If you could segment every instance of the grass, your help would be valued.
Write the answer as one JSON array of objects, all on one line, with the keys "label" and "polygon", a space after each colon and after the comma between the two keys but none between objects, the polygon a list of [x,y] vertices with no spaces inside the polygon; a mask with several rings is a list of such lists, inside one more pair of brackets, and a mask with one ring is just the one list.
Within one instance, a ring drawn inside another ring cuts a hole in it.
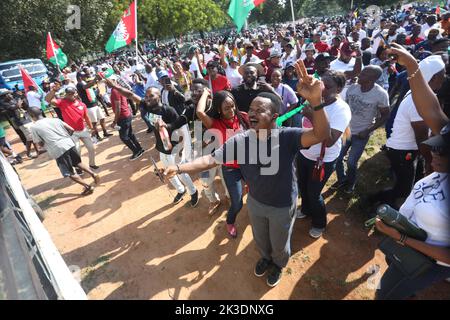
[{"label": "grass", "polygon": [[95,273],[108,264],[109,264],[111,257],[110,255],[103,255],[99,257],[95,260],[95,261],[86,267],[82,269],[81,275],[82,279],[81,286],[82,284],[83,289],[87,292],[94,288],[96,285],[94,284],[94,280],[97,274],[99,273]]},{"label": "grass", "polygon": [[57,198],[57,196],[55,195],[51,195],[46,197],[42,197],[40,196],[36,197],[36,202],[41,209],[45,211],[46,210],[47,210],[51,207],[53,200],[54,202]]}]

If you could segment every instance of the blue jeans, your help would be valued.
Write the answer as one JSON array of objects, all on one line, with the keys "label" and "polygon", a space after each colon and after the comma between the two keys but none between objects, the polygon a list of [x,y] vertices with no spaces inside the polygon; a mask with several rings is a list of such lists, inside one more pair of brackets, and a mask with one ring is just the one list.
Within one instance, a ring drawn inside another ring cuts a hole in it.
[{"label": "blue jeans", "polygon": [[335,169],[336,160],[324,164],[325,174],[323,181],[317,181],[312,179],[313,169],[315,165],[315,161],[309,160],[300,153],[299,152],[297,160],[297,168],[299,187],[300,194],[302,201],[302,213],[312,217],[312,227],[317,228],[325,228],[327,223],[326,215],[327,215],[324,199],[321,194],[323,188],[329,178]]},{"label": "blue jeans", "polygon": [[[346,141],[346,144],[342,147],[341,152],[337,160],[336,165],[336,171],[337,177],[339,182],[347,181],[350,186],[354,186],[356,182],[357,168],[358,162],[365,149],[365,147],[369,139],[369,137],[362,139],[356,136],[357,135],[352,135],[350,139]],[[350,149],[349,155],[347,163],[347,172],[345,173],[344,167],[343,160],[349,150]]]},{"label": "blue jeans", "polygon": [[230,196],[231,204],[227,214],[227,224],[234,224],[237,216],[243,205],[242,194],[242,184],[241,182],[243,179],[240,169],[233,168],[222,166],[222,172],[224,180]]}]

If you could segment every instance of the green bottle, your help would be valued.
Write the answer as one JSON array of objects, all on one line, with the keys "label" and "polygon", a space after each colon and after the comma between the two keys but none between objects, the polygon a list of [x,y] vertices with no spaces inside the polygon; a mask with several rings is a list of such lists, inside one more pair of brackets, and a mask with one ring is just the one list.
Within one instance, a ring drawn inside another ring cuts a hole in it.
[{"label": "green bottle", "polygon": [[380,219],[386,224],[396,229],[401,233],[405,234],[410,237],[421,241],[425,241],[427,239],[427,235],[426,231],[418,227],[412,223],[404,216],[399,212],[388,205],[384,204],[377,208],[377,214]]}]

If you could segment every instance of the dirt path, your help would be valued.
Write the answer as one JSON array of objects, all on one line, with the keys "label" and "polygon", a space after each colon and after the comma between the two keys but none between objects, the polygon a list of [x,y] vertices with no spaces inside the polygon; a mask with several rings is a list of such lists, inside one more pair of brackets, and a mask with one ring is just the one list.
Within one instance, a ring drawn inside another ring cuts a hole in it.
[{"label": "dirt path", "polygon": [[[130,151],[120,142],[117,132],[112,137],[96,145],[97,163],[100,167],[102,183],[91,196],[79,197],[82,188],[62,178],[54,161],[49,161],[46,154],[35,160],[29,160],[16,167],[25,186],[47,212],[45,224],[68,265],[81,267],[82,285],[90,299],[373,299],[374,294],[367,271],[370,267],[379,266],[378,277],[386,267],[384,257],[376,247],[380,237],[368,234],[362,227],[363,215],[349,213],[349,201],[331,193],[326,192],[329,223],[327,231],[322,239],[314,241],[307,235],[310,220],[297,220],[294,229],[292,244],[293,257],[285,270],[282,281],[276,288],[270,289],[263,280],[253,276],[254,265],[259,257],[252,236],[246,206],[237,218],[238,238],[234,240],[227,238],[225,224],[225,204],[213,218],[207,215],[207,199],[202,196],[198,208],[190,208],[187,197],[176,206],[171,206],[172,198],[168,192],[168,186],[162,185],[152,172],[150,155],[159,160],[152,135],[146,133],[143,122],[138,117],[133,123],[138,139],[148,151],[137,161],[129,162]],[[450,299],[450,283],[441,283],[421,294],[418,298]],[[23,145],[13,138],[15,148],[23,152]],[[87,163],[86,149],[83,148],[83,160]],[[218,190],[222,190],[220,181],[216,181]],[[201,190],[198,178],[194,183]]]}]

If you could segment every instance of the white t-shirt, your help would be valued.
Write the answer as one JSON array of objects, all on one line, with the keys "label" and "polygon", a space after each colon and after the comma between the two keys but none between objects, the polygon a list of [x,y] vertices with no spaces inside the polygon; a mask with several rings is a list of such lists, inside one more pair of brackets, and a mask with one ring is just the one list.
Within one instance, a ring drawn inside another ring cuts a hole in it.
[{"label": "white t-shirt", "polygon": [[35,107],[40,108],[41,106],[41,97],[42,97],[38,92],[34,91],[29,91],[26,95],[29,107]]},{"label": "white t-shirt", "polygon": [[411,122],[423,121],[423,120],[417,111],[410,92],[409,92],[400,104],[393,124],[392,133],[390,137],[387,141],[386,146],[398,150],[418,150],[414,131]]},{"label": "white t-shirt", "polygon": [[226,69],[225,70],[227,79],[228,79],[231,85],[231,88],[234,88],[240,85],[242,81],[242,75],[239,73],[237,68],[235,69],[232,68],[228,65]]},{"label": "white t-shirt", "polygon": [[205,52],[204,55],[203,53],[204,59],[205,64],[206,64],[213,59],[213,58],[216,54],[214,52],[211,51],[208,53]]},{"label": "white t-shirt", "polygon": [[[400,213],[417,226],[426,231],[428,236],[425,242],[428,244],[441,247],[450,247],[450,223],[449,198],[449,183],[448,174],[435,172],[417,182],[414,186],[412,191],[399,210]],[[443,265],[450,266],[438,261],[437,263]]]},{"label": "white t-shirt", "polygon": [[297,54],[297,53],[296,49],[293,49],[290,55],[287,55],[287,53],[284,53],[281,59],[281,62],[283,69],[285,68],[288,62],[292,62],[294,63],[297,59],[296,60]]},{"label": "white t-shirt", "polygon": [[367,34],[365,30],[361,29],[358,33],[359,33],[359,41],[360,41],[368,36],[367,35]]},{"label": "white t-shirt", "polygon": [[150,87],[155,87],[159,89],[162,89],[162,87],[158,80],[154,69],[151,73],[147,73],[146,75],[147,81],[144,88],[146,90]]},{"label": "white t-shirt", "polygon": [[[343,133],[348,126],[350,122],[351,118],[351,111],[349,105],[342,99],[338,98],[334,103],[325,107],[324,109],[328,117],[330,124],[330,128],[337,130]],[[342,144],[342,140],[340,136],[337,140],[333,146],[325,148],[324,162],[331,162],[338,158],[341,151]],[[316,161],[320,155],[321,147],[321,142],[312,146],[308,149],[304,149],[300,151],[304,157],[311,160]]]},{"label": "white t-shirt", "polygon": [[[249,62],[252,63],[259,62],[260,60],[257,56],[253,55],[252,55]],[[241,65],[245,64],[245,61],[247,61],[247,55],[243,55],[245,56],[242,56],[241,61]]]},{"label": "white t-shirt", "polygon": [[[342,72],[351,71],[354,69],[356,59],[355,58],[351,58],[351,60],[347,64],[343,62],[339,59],[336,59],[330,63],[330,70],[338,71]],[[350,81],[347,81],[345,86],[340,95],[344,101],[346,97],[346,93],[351,83]]]},{"label": "white t-shirt", "polygon": [[[189,70],[191,72],[192,76],[194,79],[197,78],[203,78],[201,73],[200,66],[199,68],[198,62],[196,57],[194,57],[191,62]],[[197,77],[195,75],[195,71],[197,71]]]}]

